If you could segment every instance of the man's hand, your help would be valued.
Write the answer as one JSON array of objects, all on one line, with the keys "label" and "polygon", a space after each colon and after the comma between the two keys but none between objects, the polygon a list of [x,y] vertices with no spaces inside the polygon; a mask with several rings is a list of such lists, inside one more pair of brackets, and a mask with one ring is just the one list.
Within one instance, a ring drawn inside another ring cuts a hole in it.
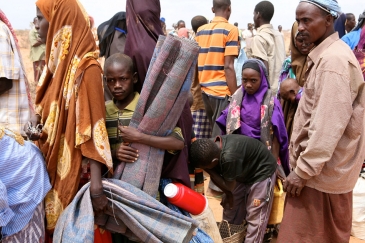
[{"label": "man's hand", "polygon": [[129,143],[140,142],[141,138],[142,138],[143,134],[136,129],[132,127],[122,126],[118,126],[120,133],[119,133],[123,141],[124,142]]},{"label": "man's hand", "polygon": [[117,149],[115,153],[115,157],[120,161],[124,162],[131,163],[135,162],[138,158],[138,150],[134,149],[135,148],[130,147],[128,143],[122,143]]},{"label": "man's hand", "polygon": [[226,78],[226,82],[232,96],[236,91],[237,89],[237,83],[235,71],[234,66],[234,61],[237,56],[225,56],[225,60],[224,69]]},{"label": "man's hand", "polygon": [[233,207],[234,199],[233,201],[233,196],[232,192],[225,192],[227,193],[223,194],[222,198],[221,205],[224,209],[232,209]]},{"label": "man's hand", "polygon": [[289,175],[284,182],[283,188],[285,192],[287,192],[290,196],[294,197],[296,196],[300,196],[300,194],[303,188],[306,184],[307,180],[303,179],[297,175],[293,170]]}]

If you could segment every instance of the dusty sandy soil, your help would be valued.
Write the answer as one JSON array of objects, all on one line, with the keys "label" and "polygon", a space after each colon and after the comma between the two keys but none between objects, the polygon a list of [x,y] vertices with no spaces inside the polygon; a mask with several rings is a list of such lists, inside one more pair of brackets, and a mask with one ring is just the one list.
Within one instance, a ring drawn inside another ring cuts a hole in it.
[{"label": "dusty sandy soil", "polygon": [[[222,219],[222,208],[220,204],[220,200],[217,199],[212,197],[207,197],[208,199],[209,206],[210,206],[214,214],[214,216],[217,222],[220,222]],[[357,238],[351,236],[350,243],[364,243],[365,241],[365,240],[361,240]],[[205,183],[205,189],[207,189],[207,184],[208,186],[209,182],[210,179],[208,174],[205,174],[206,178]],[[276,238],[275,238],[270,242],[272,243],[276,243]]]}]

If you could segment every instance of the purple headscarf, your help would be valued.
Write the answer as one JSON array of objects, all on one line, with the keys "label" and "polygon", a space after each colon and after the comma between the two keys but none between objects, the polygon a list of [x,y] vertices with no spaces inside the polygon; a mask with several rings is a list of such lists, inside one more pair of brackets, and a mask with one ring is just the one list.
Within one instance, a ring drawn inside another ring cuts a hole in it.
[{"label": "purple headscarf", "polygon": [[[263,101],[265,95],[270,86],[268,82],[267,70],[264,64],[260,60],[256,59],[249,59],[243,64],[242,69],[243,70],[253,65],[257,64],[260,70],[261,79],[261,83],[259,88],[257,92],[251,95],[246,92],[242,84],[241,88],[243,93],[243,98],[240,111],[241,121],[239,131],[234,131],[237,133],[248,136],[253,138],[260,139],[261,129],[261,105]],[[226,125],[228,114],[228,106],[222,113],[222,114],[216,121],[222,132],[227,133],[227,129]]]},{"label": "purple headscarf", "polygon": [[[242,86],[233,96],[237,93],[243,93],[242,101],[240,105],[240,119],[239,123],[232,124],[236,129],[229,130],[232,125],[231,121],[227,121],[228,115],[229,107],[222,111],[221,116],[216,121],[217,125],[221,128],[223,134],[232,133],[245,135],[260,140],[261,136],[261,107],[266,93],[270,87],[268,80],[267,69],[262,61],[255,59],[248,59],[243,65],[242,70],[253,65],[258,65],[261,77],[261,83],[257,92],[251,95],[246,92]],[[275,97],[273,111],[271,119],[272,127],[274,134],[280,145],[279,156],[285,172],[287,175],[290,172],[288,154],[288,138],[282,109],[279,101]],[[235,102],[233,99],[231,102]]]}]

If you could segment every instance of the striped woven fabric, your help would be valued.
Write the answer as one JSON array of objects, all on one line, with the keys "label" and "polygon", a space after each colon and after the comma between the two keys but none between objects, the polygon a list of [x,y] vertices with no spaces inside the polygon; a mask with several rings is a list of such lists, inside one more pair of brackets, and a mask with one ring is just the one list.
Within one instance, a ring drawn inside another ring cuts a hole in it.
[{"label": "striped woven fabric", "polygon": [[[130,126],[137,128],[141,132],[151,135],[160,136],[168,136],[173,130],[180,116],[187,99],[196,65],[196,61],[199,49],[196,43],[186,39],[182,39],[169,35],[168,37],[162,36],[158,40],[140,96],[137,106],[131,121]],[[140,144],[131,145],[139,151],[139,159],[134,163],[121,163],[116,169],[114,173],[114,177],[131,184],[141,189],[150,195],[156,197],[163,163],[164,150],[157,149],[152,147]]]},{"label": "striped woven fabric", "polygon": [[123,233],[131,239],[138,242],[155,243],[173,243],[177,242],[186,243],[190,242],[198,226],[198,222],[192,219],[170,209],[147,194],[131,185],[125,182],[113,179],[103,180],[103,189],[105,194],[108,198],[109,203],[105,214],[95,216],[95,223],[94,220],[93,209],[89,190],[90,182],[80,189],[69,206],[64,210],[59,219],[56,226],[53,238],[53,243],[94,243],[94,223],[99,225],[112,232],[116,232]]},{"label": "striped woven fabric", "polygon": [[34,212],[33,216],[27,225],[19,232],[13,235],[3,238],[0,242],[5,243],[14,243],[35,242],[44,242],[45,236],[45,226],[44,221],[45,215],[43,203],[42,201],[37,207]]}]

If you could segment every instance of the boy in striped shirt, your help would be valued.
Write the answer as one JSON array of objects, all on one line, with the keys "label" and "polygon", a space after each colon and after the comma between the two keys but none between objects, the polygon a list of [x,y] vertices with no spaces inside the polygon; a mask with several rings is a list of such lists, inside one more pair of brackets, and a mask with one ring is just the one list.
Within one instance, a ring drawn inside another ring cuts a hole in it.
[{"label": "boy in striped shirt", "polygon": [[[236,76],[234,68],[234,61],[238,54],[238,31],[237,27],[228,23],[228,20],[231,14],[231,0],[213,0],[213,6],[212,10],[215,16],[211,23],[204,25],[198,29],[196,36],[196,40],[201,48],[199,54],[198,60],[199,82],[201,86],[203,100],[207,117],[211,125],[212,131],[211,137],[215,137],[221,134],[219,127],[215,122],[223,110],[227,107],[229,96],[233,95],[237,89],[237,85]],[[210,189],[220,192],[220,189],[211,182],[209,184]]]},{"label": "boy in striped shirt", "polygon": [[236,91],[237,87],[236,77],[234,67],[234,60],[238,55],[238,28],[228,23],[231,12],[231,0],[214,0],[212,10],[216,17],[208,24],[204,25],[198,29],[196,36],[196,40],[201,48],[198,59],[199,81],[201,86],[203,99],[208,118],[213,128],[212,133],[212,137],[219,135],[220,131],[218,127],[215,123],[216,118],[220,115],[221,111],[228,105],[228,98]]},{"label": "boy in striped shirt", "polygon": [[129,163],[136,162],[138,155],[138,151],[125,142],[122,137],[127,137],[131,140],[140,139],[137,141],[133,141],[166,150],[168,153],[175,154],[179,151],[184,148],[184,140],[181,128],[175,127],[171,134],[165,137],[160,137],[144,134],[131,127],[128,127],[138,102],[140,96],[139,93],[134,91],[134,85],[137,81],[137,74],[134,70],[133,60],[128,55],[117,53],[111,56],[105,61],[104,70],[104,79],[110,91],[113,96],[112,100],[106,101],[106,124],[113,160],[113,164],[115,165],[121,161]]}]

